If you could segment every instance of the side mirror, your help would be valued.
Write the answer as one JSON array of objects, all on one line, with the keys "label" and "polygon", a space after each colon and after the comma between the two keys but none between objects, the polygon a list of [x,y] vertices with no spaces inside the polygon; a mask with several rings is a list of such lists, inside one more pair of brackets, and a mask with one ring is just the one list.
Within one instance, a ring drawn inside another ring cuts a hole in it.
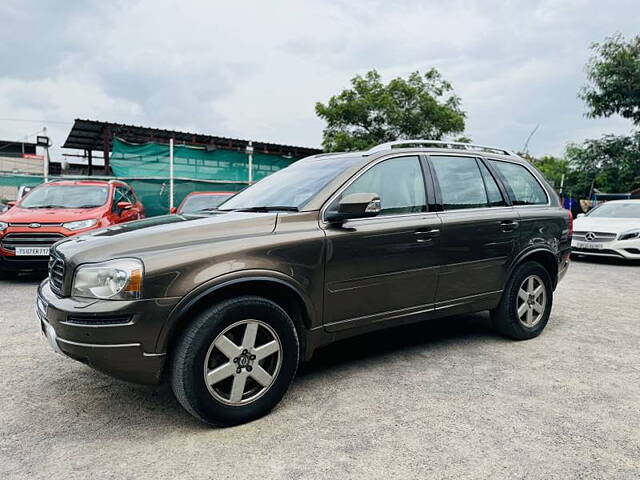
[{"label": "side mirror", "polygon": [[171,207],[170,210],[170,214],[176,214],[177,212],[177,207]]},{"label": "side mirror", "polygon": [[131,209],[133,206],[130,202],[122,201],[117,203],[117,206],[120,211],[123,211]]},{"label": "side mirror", "polygon": [[10,208],[13,207],[17,204],[17,201],[10,201],[8,202],[7,203],[7,204]]},{"label": "side mirror", "polygon": [[581,218],[587,216],[583,213],[579,213],[576,218]]},{"label": "side mirror", "polygon": [[377,216],[381,210],[381,203],[379,195],[375,193],[355,193],[346,196],[340,200],[337,211],[328,212],[326,218],[328,222],[337,223],[343,222],[349,219],[366,218]]}]

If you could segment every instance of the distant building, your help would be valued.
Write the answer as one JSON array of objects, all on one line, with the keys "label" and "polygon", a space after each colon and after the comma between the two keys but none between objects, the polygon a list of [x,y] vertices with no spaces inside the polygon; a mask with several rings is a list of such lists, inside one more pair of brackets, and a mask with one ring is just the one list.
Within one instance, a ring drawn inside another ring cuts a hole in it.
[{"label": "distant building", "polygon": [[[44,167],[44,156],[37,154],[36,143],[8,141],[0,141],[0,174],[13,174],[42,175]],[[19,186],[4,186],[0,185],[0,198],[12,200],[16,198]]]}]

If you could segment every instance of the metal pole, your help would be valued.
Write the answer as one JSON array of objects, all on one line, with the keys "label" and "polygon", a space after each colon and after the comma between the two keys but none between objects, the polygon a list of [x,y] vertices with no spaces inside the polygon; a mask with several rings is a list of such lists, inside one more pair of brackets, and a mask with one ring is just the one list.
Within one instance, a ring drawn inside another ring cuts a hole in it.
[{"label": "metal pole", "polygon": [[249,144],[246,149],[246,153],[248,154],[248,181],[249,185],[251,185],[253,181],[252,169],[253,167],[253,150],[252,141],[249,141]]},{"label": "metal pole", "polygon": [[169,173],[170,181],[169,202],[170,210],[174,208],[174,139],[170,137],[169,146]]},{"label": "metal pole", "polygon": [[[44,170],[43,172],[44,182],[48,182],[49,170],[50,159],[49,152],[49,144],[50,144],[49,140],[47,140],[47,144],[45,147]],[[43,131],[43,132],[46,138],[47,135],[47,128],[45,127],[44,126]]]}]

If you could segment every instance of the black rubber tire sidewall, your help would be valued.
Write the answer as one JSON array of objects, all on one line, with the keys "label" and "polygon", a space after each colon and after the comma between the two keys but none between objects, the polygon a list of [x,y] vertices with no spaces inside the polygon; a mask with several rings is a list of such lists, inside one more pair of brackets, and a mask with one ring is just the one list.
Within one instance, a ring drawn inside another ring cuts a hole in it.
[{"label": "black rubber tire sidewall", "polygon": [[[177,399],[189,412],[206,423],[218,426],[229,426],[245,423],[261,417],[268,413],[283,397],[295,376],[299,360],[299,343],[294,324],[285,311],[272,301],[260,297],[244,296],[224,301],[202,312],[184,333],[173,356],[171,368],[171,384]],[[270,325],[278,334],[282,347],[282,364],[274,384],[260,398],[249,404],[241,406],[232,406],[224,404],[213,397],[205,384],[203,371],[204,363],[208,349],[216,336],[228,326],[240,320],[253,319],[261,320]]]},{"label": "black rubber tire sidewall", "polygon": [[[553,287],[549,273],[540,263],[533,261],[521,264],[515,269],[508,282],[499,306],[491,312],[492,323],[498,332],[513,339],[522,340],[533,338],[539,335],[547,325],[552,308],[553,300]],[[531,275],[536,275],[540,277],[545,285],[547,300],[543,317],[537,324],[532,327],[526,326],[520,322],[517,313],[517,301],[518,291],[523,281]]]}]

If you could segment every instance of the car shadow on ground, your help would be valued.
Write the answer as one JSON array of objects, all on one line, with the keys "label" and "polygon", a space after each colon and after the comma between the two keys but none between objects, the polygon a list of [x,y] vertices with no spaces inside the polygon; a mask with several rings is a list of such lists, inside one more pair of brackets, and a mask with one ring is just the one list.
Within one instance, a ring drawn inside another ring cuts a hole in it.
[{"label": "car shadow on ground", "polygon": [[4,281],[8,281],[13,283],[24,284],[31,284],[35,282],[39,284],[43,280],[48,276],[47,271],[31,271],[29,272],[5,274],[3,274],[7,277],[0,276],[0,282]]},{"label": "car shadow on ground", "polygon": [[[102,430],[107,435],[106,427],[111,430],[111,435],[117,437],[134,422],[141,430],[170,428],[177,430],[207,430],[211,428],[195,419],[183,410],[173,395],[167,381],[157,386],[138,385],[122,381],[85,367],[79,367],[65,373],[58,380],[49,384],[51,398],[65,398],[71,411],[81,412]],[[463,342],[483,340],[501,341],[501,337],[494,333],[487,313],[442,318],[383,330],[340,341],[318,350],[310,361],[301,365],[298,374],[301,380],[308,380],[319,375],[326,375],[348,364],[373,360],[381,356],[414,349],[418,351],[438,346],[444,342]],[[69,387],[75,391],[75,395],[68,396]],[[293,389],[297,385],[294,379]]]},{"label": "car shadow on ground", "polygon": [[453,316],[386,329],[342,340],[317,350],[310,361],[302,364],[297,376],[310,376],[337,368],[343,365],[364,360],[374,359],[375,357],[411,349],[422,349],[442,343],[451,341],[455,342],[490,338],[498,341],[502,339],[493,331],[488,312],[481,313]]}]

